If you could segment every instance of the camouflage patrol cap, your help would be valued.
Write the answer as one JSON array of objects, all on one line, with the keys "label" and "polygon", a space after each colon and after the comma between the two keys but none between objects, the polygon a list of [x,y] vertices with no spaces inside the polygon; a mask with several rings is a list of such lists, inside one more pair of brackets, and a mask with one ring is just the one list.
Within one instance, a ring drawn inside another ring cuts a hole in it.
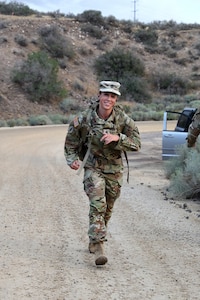
[{"label": "camouflage patrol cap", "polygon": [[121,85],[119,82],[111,81],[101,81],[100,84],[99,91],[104,92],[108,92],[113,93],[119,96],[122,94],[120,92],[119,89]]}]

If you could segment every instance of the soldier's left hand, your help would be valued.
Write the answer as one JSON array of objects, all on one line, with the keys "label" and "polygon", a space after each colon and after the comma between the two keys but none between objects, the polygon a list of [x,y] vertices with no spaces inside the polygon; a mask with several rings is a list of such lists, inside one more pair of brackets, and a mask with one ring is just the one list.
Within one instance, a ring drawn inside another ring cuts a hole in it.
[{"label": "soldier's left hand", "polygon": [[105,133],[102,137],[100,141],[104,142],[106,145],[114,141],[117,142],[119,139],[119,135],[114,135],[109,133]]}]

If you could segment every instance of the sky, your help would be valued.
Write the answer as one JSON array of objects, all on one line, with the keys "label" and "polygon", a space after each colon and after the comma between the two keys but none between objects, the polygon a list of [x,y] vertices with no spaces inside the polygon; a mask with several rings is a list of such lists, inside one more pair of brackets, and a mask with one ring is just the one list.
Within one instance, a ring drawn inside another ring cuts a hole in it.
[{"label": "sky", "polygon": [[75,15],[79,14],[87,10],[94,10],[101,11],[103,17],[112,16],[119,20],[126,20],[137,21],[145,23],[150,23],[156,21],[168,21],[172,20],[178,23],[196,23],[200,24],[200,0],[192,0],[188,1],[184,0],[102,0],[98,1],[92,0],[48,0],[24,0],[16,2],[22,3],[39,12],[54,12],[58,10],[61,13],[67,14],[71,13]]}]

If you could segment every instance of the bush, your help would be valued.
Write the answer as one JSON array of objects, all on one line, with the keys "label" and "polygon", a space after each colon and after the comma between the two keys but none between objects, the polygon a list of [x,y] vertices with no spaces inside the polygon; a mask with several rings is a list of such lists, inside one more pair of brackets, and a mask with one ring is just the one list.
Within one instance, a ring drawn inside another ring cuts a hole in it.
[{"label": "bush", "polygon": [[177,59],[179,58],[175,59],[174,58],[174,62],[179,65],[186,66],[187,66],[188,61],[189,62],[187,58],[183,58]]},{"label": "bush", "polygon": [[128,101],[132,101],[139,102],[141,101],[147,103],[147,102],[151,102],[151,96],[149,92],[148,91],[148,86],[146,81],[142,78],[134,76],[127,76],[129,75],[125,76],[120,80],[122,86],[121,87],[121,92],[124,97],[126,97],[127,102]]},{"label": "bush", "polygon": [[6,121],[4,120],[0,120],[0,127],[7,127],[8,126]]},{"label": "bush", "polygon": [[185,95],[189,88],[188,80],[178,76],[176,74],[164,73],[158,73],[156,74],[152,74],[151,77],[151,82],[156,89],[160,92],[163,92],[169,94],[174,94]]},{"label": "bush", "polygon": [[21,46],[26,47],[28,44],[28,42],[25,36],[20,34],[19,34],[15,36],[15,42]]},{"label": "bush", "polygon": [[26,16],[31,15],[37,12],[33,10],[28,7],[28,6],[21,3],[14,1],[9,2],[11,3],[0,2],[0,13],[2,14],[9,15]]},{"label": "bush", "polygon": [[139,29],[135,34],[135,38],[136,42],[141,42],[145,44],[145,45],[154,46],[157,44],[158,36],[158,35],[154,29],[153,31],[150,27],[149,29]]},{"label": "bush", "polygon": [[116,47],[111,51],[104,54],[97,58],[94,64],[94,68],[98,78],[100,79],[108,80],[112,79],[113,80],[119,81],[122,85],[121,91],[123,96],[129,101],[135,100],[136,101],[140,101],[141,99],[146,100],[151,98],[147,90],[147,84],[144,79],[140,78],[145,74],[145,68],[143,62],[137,57],[129,50],[125,50],[124,48]]},{"label": "bush", "polygon": [[65,99],[61,102],[59,106],[60,106],[60,108],[64,113],[68,113],[72,111],[75,111],[80,110],[80,107],[75,100],[70,98],[67,98]]},{"label": "bush", "polygon": [[104,18],[105,21],[108,26],[115,27],[119,27],[120,25],[120,21],[115,18],[115,17],[111,15],[109,16]]},{"label": "bush", "polygon": [[[0,29],[4,29],[8,27],[8,26],[7,22],[3,21],[0,21]],[[1,3],[0,6],[1,8]]]},{"label": "bush", "polygon": [[1,36],[0,37],[0,44],[7,43],[8,42],[7,37]]},{"label": "bush", "polygon": [[67,116],[65,116],[58,114],[50,114],[52,115],[48,115],[48,117],[52,122],[54,124],[67,124],[69,119]]},{"label": "bush", "polygon": [[57,77],[58,69],[58,64],[55,60],[48,58],[47,54],[43,52],[35,52],[37,53],[32,53],[28,55],[28,60],[24,61],[18,66],[16,65],[12,71],[11,76],[12,81],[20,85],[20,86],[29,96],[32,101],[39,101],[37,102],[46,101],[50,101],[53,97],[58,99],[62,98],[66,95],[66,91],[63,87],[62,82],[58,81]]},{"label": "bush", "polygon": [[76,17],[76,19],[80,22],[89,23],[96,26],[103,26],[105,23],[104,19],[101,13],[101,11],[91,10],[87,10],[82,13],[83,14],[78,14]]},{"label": "bush", "polygon": [[7,125],[10,127],[21,126],[25,126],[29,125],[28,121],[22,118],[17,118],[19,119],[11,119],[7,120]]},{"label": "bush", "polygon": [[185,145],[176,149],[179,156],[170,160],[165,163],[165,167],[166,175],[170,180],[169,191],[174,195],[178,197],[192,198],[196,197],[200,198],[200,174],[199,170],[200,166],[200,144],[198,141],[195,148],[189,148]]},{"label": "bush", "polygon": [[41,125],[50,125],[54,123],[50,120],[50,118],[45,115],[41,115],[39,116],[30,116],[28,120],[30,125],[32,126]]},{"label": "bush", "polygon": [[70,40],[65,38],[60,32],[58,26],[54,25],[50,26],[46,26],[39,29],[39,33],[41,42],[42,49],[46,50],[50,53],[52,57],[57,58],[62,58],[66,56],[70,59],[71,59],[75,56],[75,52],[74,51],[73,46]]},{"label": "bush", "polygon": [[88,33],[91,37],[93,37],[97,39],[101,39],[103,37],[103,33],[102,29],[97,26],[95,26],[91,24],[85,24],[81,27],[81,31]]},{"label": "bush", "polygon": [[131,34],[135,25],[136,24],[132,21],[128,20],[123,20],[121,21],[122,29],[125,33]]},{"label": "bush", "polygon": [[143,63],[138,57],[134,56],[132,52],[128,50],[126,50],[123,48],[117,47],[110,51],[111,52],[106,52],[106,53],[97,58],[94,64],[94,68],[99,78],[113,78],[113,80],[115,80],[119,81],[123,76],[127,74],[129,76],[143,76],[144,74],[145,68]]}]

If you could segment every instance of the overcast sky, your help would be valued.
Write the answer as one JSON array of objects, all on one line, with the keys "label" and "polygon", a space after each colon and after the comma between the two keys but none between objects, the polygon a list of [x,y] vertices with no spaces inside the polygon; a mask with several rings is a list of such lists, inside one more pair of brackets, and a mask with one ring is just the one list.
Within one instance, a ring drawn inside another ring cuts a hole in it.
[{"label": "overcast sky", "polygon": [[155,21],[167,21],[172,20],[178,23],[200,23],[200,0],[192,0],[188,1],[184,0],[98,0],[100,1],[92,0],[48,0],[23,0],[18,2],[29,6],[31,8],[40,12],[53,12],[58,10],[62,13],[67,14],[71,13],[75,15],[79,14],[86,10],[96,10],[101,11],[103,17],[112,15],[119,20],[137,20],[140,22],[149,23]]}]

